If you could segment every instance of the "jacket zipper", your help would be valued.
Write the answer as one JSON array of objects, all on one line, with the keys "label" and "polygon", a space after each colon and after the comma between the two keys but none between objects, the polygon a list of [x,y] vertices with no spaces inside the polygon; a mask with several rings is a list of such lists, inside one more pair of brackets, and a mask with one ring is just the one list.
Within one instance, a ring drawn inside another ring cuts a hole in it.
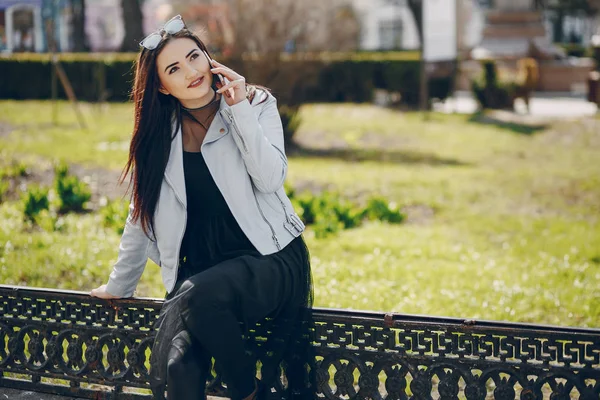
[{"label": "jacket zipper", "polygon": [[[275,233],[275,231],[271,224],[267,219],[264,214],[261,208],[255,193],[254,193],[253,193],[255,201],[261,215],[263,219],[268,225],[272,233],[272,238],[278,250],[281,250],[281,247],[277,237]],[[254,188],[253,187],[253,191],[254,192]]]},{"label": "jacket zipper", "polygon": [[284,212],[287,223],[290,223],[291,225],[291,222],[287,213],[287,210],[284,203],[279,196],[277,192],[274,192],[282,207]]},{"label": "jacket zipper", "polygon": [[239,131],[233,116],[229,110],[226,113],[236,135],[240,140],[242,144],[245,154],[246,152],[247,154],[248,150],[245,140]]},{"label": "jacket zipper", "polygon": [[288,215],[286,207],[283,201],[276,191],[275,194],[279,201],[283,209],[286,219],[286,223],[284,223],[284,227],[293,235],[296,236],[302,233],[303,229],[304,229],[304,225],[300,218],[294,213]]}]

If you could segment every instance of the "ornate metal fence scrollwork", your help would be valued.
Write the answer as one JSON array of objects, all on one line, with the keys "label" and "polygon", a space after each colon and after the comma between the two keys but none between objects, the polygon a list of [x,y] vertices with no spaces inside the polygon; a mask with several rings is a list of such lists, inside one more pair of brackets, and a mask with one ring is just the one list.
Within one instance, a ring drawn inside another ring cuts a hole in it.
[{"label": "ornate metal fence scrollwork", "polygon": [[[316,364],[310,375],[312,397],[324,399],[386,399],[390,400],[429,399],[565,400],[569,399],[600,400],[600,329],[590,329],[403,315],[399,314],[322,309],[315,309],[312,341]],[[148,364],[154,336],[152,326],[159,313],[162,300],[142,298],[111,301],[97,299],[80,292],[29,288],[0,285],[0,386],[88,398],[125,399],[151,399],[148,383]],[[260,337],[264,337],[266,326],[257,325],[249,338],[256,356],[261,359]],[[216,373],[208,388],[212,395],[225,395],[227,390]],[[272,390],[283,393],[286,380]]]}]

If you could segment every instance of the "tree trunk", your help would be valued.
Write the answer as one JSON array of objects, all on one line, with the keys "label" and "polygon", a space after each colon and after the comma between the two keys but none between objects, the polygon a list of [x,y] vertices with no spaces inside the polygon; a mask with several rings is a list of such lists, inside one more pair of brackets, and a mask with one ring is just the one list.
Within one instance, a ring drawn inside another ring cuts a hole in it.
[{"label": "tree trunk", "polygon": [[120,47],[120,51],[137,51],[139,48],[139,43],[143,38],[144,34],[143,31],[143,17],[141,7],[142,0],[121,0],[121,4],[125,34]]},{"label": "tree trunk", "polygon": [[408,5],[416,24],[420,42],[422,43],[423,39],[423,31],[422,0],[408,0]]},{"label": "tree trunk", "polygon": [[73,15],[73,52],[88,52],[90,49],[89,44],[85,30],[85,0],[72,0],[71,4]]},{"label": "tree trunk", "polygon": [[419,80],[420,80],[419,89],[419,105],[421,110],[424,111],[429,108],[428,89],[428,82],[426,68],[426,63],[424,59],[424,43],[423,20],[423,4],[422,0],[408,0],[407,3],[415,21],[417,29],[420,45],[421,54]]},{"label": "tree trunk", "polygon": [[564,12],[562,8],[559,8],[556,12],[556,18],[553,27],[553,41],[558,43],[562,43],[563,41],[563,36]]}]

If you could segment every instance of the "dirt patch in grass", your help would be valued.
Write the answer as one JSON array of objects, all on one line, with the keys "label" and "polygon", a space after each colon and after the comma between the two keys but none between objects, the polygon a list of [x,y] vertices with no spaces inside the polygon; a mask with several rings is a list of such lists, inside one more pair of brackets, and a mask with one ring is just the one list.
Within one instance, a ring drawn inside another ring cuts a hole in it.
[{"label": "dirt patch in grass", "polygon": [[424,204],[414,204],[412,205],[408,205],[401,208],[401,211],[406,217],[405,223],[416,224],[428,224],[432,223],[434,219],[435,213],[433,208]]},{"label": "dirt patch in grass", "polygon": [[313,130],[311,131],[303,131],[301,135],[297,135],[294,139],[295,144],[300,148],[311,149],[342,150],[354,149],[369,150],[379,150],[404,148],[416,141],[404,135],[383,135],[379,132],[366,132],[343,134],[337,137],[335,134],[322,131]]},{"label": "dirt patch in grass", "polygon": [[14,129],[12,126],[4,122],[0,122],[0,137],[4,137],[9,135]]},{"label": "dirt patch in grass", "polygon": [[92,203],[97,202],[102,196],[106,196],[108,199],[113,200],[123,197],[126,193],[129,183],[129,179],[127,179],[119,186],[120,171],[109,170],[97,167],[93,168],[84,167],[80,165],[71,165],[70,172],[89,184],[92,192]]},{"label": "dirt patch in grass", "polygon": [[[92,195],[89,206],[93,210],[97,209],[101,198],[106,197],[111,200],[119,199],[126,193],[129,182],[129,178],[125,180],[121,186],[118,183],[120,172],[100,167],[87,167],[73,163],[69,165],[69,173],[75,175],[81,180],[85,182],[89,185]],[[8,189],[4,196],[6,201],[11,201],[18,200],[29,184],[35,183],[40,185],[49,187],[53,186],[55,177],[54,168],[47,160],[41,159],[32,166],[31,162],[27,163],[27,172],[22,176],[4,177],[9,183]],[[8,136],[15,128],[11,125],[5,122],[0,122],[0,137]],[[10,164],[10,161],[4,160],[2,164]],[[11,156],[14,162],[18,160]]]},{"label": "dirt patch in grass", "polygon": [[[128,178],[121,186],[118,183],[120,172],[97,167],[91,168],[76,164],[70,164],[69,173],[76,176],[81,180],[88,184],[92,195],[88,206],[91,210],[95,210],[99,208],[101,198],[106,197],[110,200],[118,199],[125,195],[129,182]],[[5,196],[7,201],[14,201],[19,199],[23,192],[27,190],[27,186],[34,183],[42,186],[53,187],[55,178],[54,167],[46,165],[44,166],[28,167],[26,175],[23,176],[4,178],[9,180],[9,186]]]}]

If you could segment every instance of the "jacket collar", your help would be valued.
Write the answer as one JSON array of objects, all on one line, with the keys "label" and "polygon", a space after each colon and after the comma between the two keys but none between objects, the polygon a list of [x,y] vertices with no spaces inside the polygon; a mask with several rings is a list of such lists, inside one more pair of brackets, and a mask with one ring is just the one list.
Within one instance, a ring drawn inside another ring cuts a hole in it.
[{"label": "jacket collar", "polygon": [[[186,209],[187,207],[186,192],[183,163],[183,152],[182,133],[181,126],[177,126],[177,122],[176,117],[173,117],[172,130],[175,134],[171,144],[169,157],[165,171],[165,179],[174,192],[177,198]],[[222,114],[225,109],[230,107],[225,101],[224,96],[221,96],[219,110],[210,125],[202,145],[216,141],[227,134],[229,129]]]}]

